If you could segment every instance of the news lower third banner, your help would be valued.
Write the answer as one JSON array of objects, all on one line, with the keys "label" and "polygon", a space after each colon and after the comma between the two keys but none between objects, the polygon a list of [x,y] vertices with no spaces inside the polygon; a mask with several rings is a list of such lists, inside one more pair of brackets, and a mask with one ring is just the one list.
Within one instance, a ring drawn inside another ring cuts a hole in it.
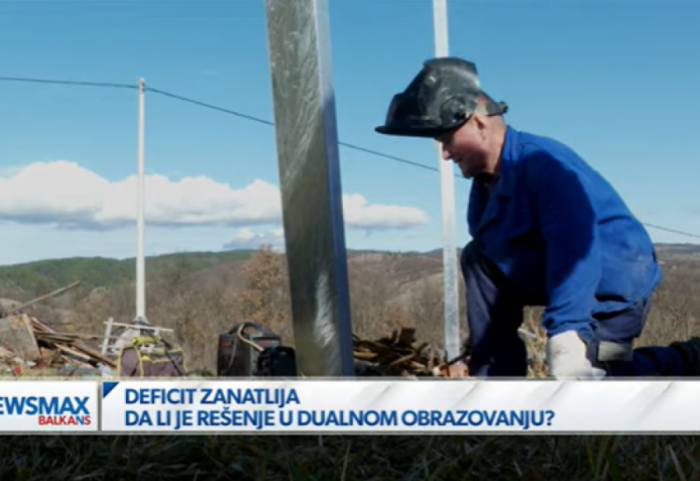
[{"label": "news lower third banner", "polygon": [[501,433],[700,433],[700,381],[619,380],[562,382],[550,380],[495,381],[457,380],[312,380],[285,381],[213,379],[209,380],[75,380],[0,380],[0,434],[148,433],[173,434],[182,433],[237,434],[348,433],[359,434],[392,433],[496,434]]},{"label": "news lower third banner", "polygon": [[700,381],[584,381],[561,382],[549,380],[499,381],[444,380],[428,381],[383,381],[379,380],[299,381],[222,380],[206,381],[103,381],[101,391],[101,432],[200,433],[366,433],[516,433],[655,432],[659,433],[700,432]]}]

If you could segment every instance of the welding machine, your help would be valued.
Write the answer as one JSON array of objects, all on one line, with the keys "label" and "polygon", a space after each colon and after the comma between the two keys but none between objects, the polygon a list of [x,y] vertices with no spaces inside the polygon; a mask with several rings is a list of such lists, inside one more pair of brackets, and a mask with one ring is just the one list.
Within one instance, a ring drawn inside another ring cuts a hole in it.
[{"label": "welding machine", "polygon": [[218,358],[217,365],[217,376],[222,377],[296,377],[297,373],[295,357],[295,353],[292,348],[282,345],[281,337],[275,333],[268,327],[258,323],[248,321],[235,326],[228,332],[219,336]]}]

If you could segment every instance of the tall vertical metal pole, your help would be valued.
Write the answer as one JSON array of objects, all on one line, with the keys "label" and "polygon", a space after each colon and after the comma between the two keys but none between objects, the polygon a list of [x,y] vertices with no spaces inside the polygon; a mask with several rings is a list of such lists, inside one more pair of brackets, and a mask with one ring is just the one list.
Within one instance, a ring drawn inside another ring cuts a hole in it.
[{"label": "tall vertical metal pole", "polygon": [[137,221],[136,232],[137,242],[136,265],[136,320],[146,322],[145,307],[145,270],[144,247],[144,221],[145,199],[144,158],[144,99],[145,83],[143,77],[138,80],[138,130],[137,153]]},{"label": "tall vertical metal pole", "polygon": [[[441,144],[436,142],[438,161],[440,170],[442,215],[443,257],[444,323],[445,349],[449,358],[454,358],[459,355],[460,336],[459,315],[459,296],[457,270],[457,256],[455,222],[454,172],[452,163],[443,160]],[[433,0],[433,12],[435,51],[435,57],[448,57],[448,33],[446,0]]]},{"label": "tall vertical metal pole", "polygon": [[349,293],[335,105],[331,71],[327,0],[266,0],[268,44],[284,228],[291,294],[291,303],[298,371],[304,376],[354,376]]}]

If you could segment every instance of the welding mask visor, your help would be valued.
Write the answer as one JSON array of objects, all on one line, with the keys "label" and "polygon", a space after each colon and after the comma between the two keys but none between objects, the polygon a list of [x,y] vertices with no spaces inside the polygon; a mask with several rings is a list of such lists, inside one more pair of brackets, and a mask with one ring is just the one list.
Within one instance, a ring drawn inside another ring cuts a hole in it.
[{"label": "welding mask visor", "polygon": [[489,115],[499,115],[507,112],[507,104],[495,102],[481,90],[475,65],[471,62],[458,58],[444,57],[425,61],[422,69],[403,92],[394,95],[386,116],[385,124],[375,128],[376,132],[387,135],[436,138],[443,133],[459,127],[467,121],[472,114],[479,112]]}]

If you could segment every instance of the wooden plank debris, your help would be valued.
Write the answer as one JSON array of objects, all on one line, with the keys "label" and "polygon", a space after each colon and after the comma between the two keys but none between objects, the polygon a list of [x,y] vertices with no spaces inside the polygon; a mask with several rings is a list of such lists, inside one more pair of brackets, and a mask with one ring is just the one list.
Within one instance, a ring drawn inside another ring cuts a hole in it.
[{"label": "wooden plank debris", "polygon": [[20,314],[0,319],[0,344],[3,350],[9,352],[26,363],[36,363],[37,368],[57,367],[67,363],[77,363],[85,367],[97,368],[101,364],[111,368],[116,368],[116,363],[108,357],[84,345],[85,341],[101,337],[77,333],[58,332],[47,324],[26,314]]},{"label": "wooden plank debris", "polygon": [[460,359],[449,361],[434,351],[428,343],[421,343],[416,346],[415,329],[411,328],[405,328],[400,331],[394,331],[391,336],[372,341],[360,339],[357,335],[353,339],[353,353],[356,369],[356,376],[389,376],[412,377],[421,376],[444,377],[466,377],[468,373],[464,362]]},{"label": "wooden plank debris", "polygon": [[[57,332],[54,328],[39,320],[26,314],[25,309],[48,299],[57,297],[79,286],[82,282],[78,281],[23,303],[5,299],[1,299],[0,307],[0,354],[9,352],[23,364],[34,365],[38,368],[53,367],[59,367],[68,363],[77,364],[77,368],[84,370],[98,368],[102,365],[111,368],[116,368],[116,363],[110,358],[86,346],[84,342],[90,340],[94,340],[102,337],[77,333]],[[60,323],[63,331],[67,327],[66,323]]]},{"label": "wooden plank debris", "polygon": [[[54,329],[35,318],[31,318],[33,328],[36,333],[37,339],[49,347],[52,346],[69,356],[74,357],[87,363],[94,366],[100,363],[112,368],[116,368],[116,363],[109,358],[77,342],[83,339],[76,339],[74,335],[58,333]],[[52,341],[50,336],[54,336]]]}]

